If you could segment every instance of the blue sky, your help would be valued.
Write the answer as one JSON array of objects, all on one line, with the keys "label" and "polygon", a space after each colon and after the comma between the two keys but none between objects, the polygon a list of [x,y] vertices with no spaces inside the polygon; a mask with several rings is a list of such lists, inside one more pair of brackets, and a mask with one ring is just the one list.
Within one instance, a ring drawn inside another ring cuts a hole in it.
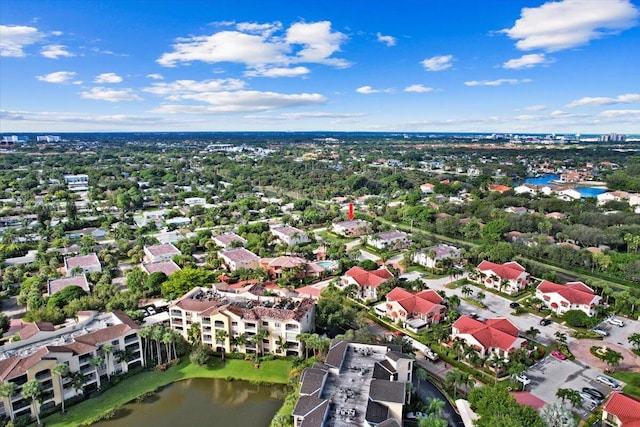
[{"label": "blue sky", "polygon": [[636,0],[564,0],[560,1],[464,0],[233,1],[157,0],[141,1],[3,0],[0,15],[0,132],[129,131],[210,131],[331,130],[342,131],[570,133],[640,133],[640,3]]}]

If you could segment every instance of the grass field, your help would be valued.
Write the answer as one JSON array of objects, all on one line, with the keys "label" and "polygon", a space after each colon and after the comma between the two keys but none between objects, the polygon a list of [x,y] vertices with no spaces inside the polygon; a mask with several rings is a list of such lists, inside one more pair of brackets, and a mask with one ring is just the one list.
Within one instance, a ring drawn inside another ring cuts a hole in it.
[{"label": "grass field", "polygon": [[627,385],[623,388],[623,392],[636,398],[640,398],[640,373],[636,372],[616,372],[610,375],[610,376],[625,382]]},{"label": "grass field", "polygon": [[89,399],[69,408],[66,414],[55,413],[42,421],[48,426],[75,427],[119,407],[141,395],[180,380],[191,378],[213,378],[243,380],[255,382],[286,384],[293,362],[286,360],[263,361],[258,369],[254,367],[253,362],[241,360],[227,359],[226,363],[222,366],[219,359],[216,359],[206,367],[197,366],[186,360],[164,372],[147,371],[126,379],[110,388],[98,397]]}]

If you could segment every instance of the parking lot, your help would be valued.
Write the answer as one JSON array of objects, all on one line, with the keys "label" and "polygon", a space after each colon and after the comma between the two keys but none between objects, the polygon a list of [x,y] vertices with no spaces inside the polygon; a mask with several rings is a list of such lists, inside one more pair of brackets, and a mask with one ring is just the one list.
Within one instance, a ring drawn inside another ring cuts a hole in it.
[{"label": "parking lot", "polygon": [[[596,377],[603,373],[599,370],[591,367],[579,361],[561,360],[548,356],[529,368],[526,375],[531,379],[531,383],[528,387],[530,392],[535,396],[550,404],[560,400],[555,396],[557,389],[561,388],[568,389],[572,389],[580,391],[583,387],[591,387],[601,391],[607,396],[612,390],[612,389],[596,381]],[[594,406],[587,401],[583,401],[584,407],[574,409],[583,419],[590,413]]]},{"label": "parking lot", "polygon": [[634,332],[640,331],[640,322],[621,317],[616,317],[624,322],[624,326],[620,327],[609,323],[605,321],[599,324],[597,328],[607,331],[610,334],[602,340],[606,343],[610,343],[619,345],[630,350],[632,347],[627,338]]}]

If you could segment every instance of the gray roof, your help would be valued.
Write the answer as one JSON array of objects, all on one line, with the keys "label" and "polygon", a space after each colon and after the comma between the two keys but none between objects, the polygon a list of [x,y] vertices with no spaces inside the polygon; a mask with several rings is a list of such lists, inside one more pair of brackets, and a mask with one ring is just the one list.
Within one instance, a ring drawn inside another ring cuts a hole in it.
[{"label": "gray roof", "polygon": [[369,400],[367,405],[365,419],[369,423],[376,424],[386,420],[389,418],[389,409],[384,405],[374,401]]},{"label": "gray roof", "polygon": [[341,366],[344,359],[344,356],[347,350],[349,342],[347,341],[343,341],[333,340],[331,343],[330,349],[327,355],[325,362],[328,365],[339,369]]},{"label": "gray roof", "polygon": [[328,372],[325,370],[311,368],[307,368],[302,373],[300,393],[302,395],[310,395],[320,391]]},{"label": "gray roof", "polygon": [[313,411],[317,408],[324,403],[329,403],[326,399],[319,399],[319,393],[315,393],[311,395],[300,396],[293,410],[292,415],[297,416],[302,416],[306,418]]},{"label": "gray roof", "polygon": [[377,427],[401,427],[401,426],[398,422],[398,421],[392,418],[390,418],[378,424]]},{"label": "gray roof", "polygon": [[401,382],[393,382],[377,379],[373,379],[370,386],[369,396],[371,400],[379,402],[388,402],[405,403],[405,384]]},{"label": "gray roof", "polygon": [[400,351],[393,351],[393,350],[388,352],[386,356],[391,360],[396,361],[402,359],[410,359],[410,357]]}]

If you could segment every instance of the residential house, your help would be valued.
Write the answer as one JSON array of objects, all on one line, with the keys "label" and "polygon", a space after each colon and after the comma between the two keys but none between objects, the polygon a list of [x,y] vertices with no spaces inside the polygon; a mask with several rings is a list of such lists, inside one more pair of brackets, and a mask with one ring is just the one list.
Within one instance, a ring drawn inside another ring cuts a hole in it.
[{"label": "residential house", "polygon": [[213,240],[216,245],[220,247],[225,248],[236,245],[244,247],[247,243],[246,239],[234,233],[230,232],[219,235],[213,237]]},{"label": "residential house", "polygon": [[[202,343],[214,349],[223,349],[228,353],[270,353],[283,356],[304,356],[304,346],[297,336],[303,333],[312,332],[315,327],[315,301],[307,298],[286,298],[255,295],[251,286],[248,292],[238,294],[231,292],[223,292],[214,288],[205,288],[197,287],[169,305],[170,326],[187,338],[190,327],[197,322],[200,326]],[[268,333],[258,344],[250,339],[264,329]],[[216,341],[216,331],[226,331],[225,341]],[[239,337],[243,337],[247,340],[243,343]]]},{"label": "residential house", "polygon": [[172,260],[176,256],[182,254],[180,250],[176,248],[173,244],[169,243],[160,244],[149,246],[144,246],[143,250],[145,255],[144,258],[147,263],[152,263],[168,261]]},{"label": "residential house", "polygon": [[515,207],[511,206],[511,207],[504,208],[505,212],[510,213],[517,215],[522,215],[527,213],[530,211],[525,207]]},{"label": "residential house", "polygon": [[89,180],[88,175],[84,174],[77,174],[75,175],[64,175],[64,180],[67,185],[67,188],[71,191],[87,191],[89,186]]},{"label": "residential house", "polygon": [[331,226],[331,230],[335,233],[347,237],[356,237],[364,235],[369,233],[371,229],[371,224],[367,221],[356,219],[357,220],[343,221],[335,223]]},{"label": "residential house", "polygon": [[189,197],[184,199],[184,203],[188,206],[206,205],[206,199],[203,197]]},{"label": "residential house", "polygon": [[79,269],[84,273],[88,273],[101,272],[102,270],[101,264],[96,253],[92,253],[87,255],[82,255],[71,257],[64,257],[64,266],[67,276],[71,276],[74,269]]},{"label": "residential house", "polygon": [[510,262],[503,264],[498,264],[487,261],[482,261],[477,267],[478,277],[477,281],[487,287],[496,289],[512,295],[526,287],[529,283],[530,274],[526,272],[525,268],[516,262]]},{"label": "residential house", "polygon": [[148,274],[151,274],[155,272],[160,272],[164,273],[167,277],[182,269],[172,260],[167,261],[161,261],[153,263],[144,263],[140,266],[142,266],[142,270]]},{"label": "residential house", "polygon": [[578,200],[581,198],[581,194],[576,190],[573,188],[566,188],[568,189],[564,189],[557,192],[557,198],[558,198],[565,201],[571,201]]},{"label": "residential house", "polygon": [[442,244],[425,248],[415,253],[412,257],[412,262],[427,268],[434,268],[445,260],[450,259],[455,262],[461,259],[461,250],[451,245]]},{"label": "residential house", "polygon": [[244,268],[245,269],[252,269],[260,267],[260,258],[252,252],[244,248],[235,248],[231,249],[218,251],[218,255],[229,270],[229,271],[233,271]]},{"label": "residential house", "polygon": [[546,306],[552,310],[557,314],[563,314],[569,310],[581,310],[589,316],[595,316],[595,307],[602,303],[602,298],[595,294],[594,290],[581,282],[571,282],[564,285],[551,282],[546,279],[540,283],[536,289],[536,297],[542,300]]},{"label": "residential house", "polygon": [[282,243],[287,245],[292,246],[303,244],[310,242],[310,240],[306,233],[303,231],[294,227],[288,226],[279,226],[270,229],[271,233]]},{"label": "residential house", "polygon": [[479,353],[480,357],[487,357],[491,355],[502,358],[507,359],[512,352],[525,346],[527,342],[525,339],[519,337],[520,331],[518,327],[506,318],[495,318],[482,321],[463,315],[452,325],[452,329],[451,340],[459,339],[464,341],[467,345],[472,347]]},{"label": "residential house", "polygon": [[84,290],[85,292],[90,293],[90,289],[85,274],[80,275],[51,280],[47,283],[47,292],[49,296],[54,294],[69,286],[76,286]]},{"label": "residential house", "polygon": [[597,205],[600,206],[612,201],[627,201],[630,197],[630,193],[623,191],[615,191],[611,192],[607,192],[600,194],[596,196],[597,200]]},{"label": "residential house", "polygon": [[281,256],[274,258],[262,258],[260,261],[261,267],[266,270],[271,278],[281,278],[288,271],[295,273],[294,277],[298,278],[311,277],[320,277],[325,270],[320,266],[314,263],[310,263],[304,258],[292,256]]},{"label": "residential house", "polygon": [[420,188],[422,193],[427,194],[433,194],[434,192],[435,185],[430,183],[423,183],[425,184],[421,184]]},{"label": "residential house", "polygon": [[603,407],[602,412],[602,423],[603,427],[640,427],[640,399],[635,398],[618,391],[614,391],[609,397]]},{"label": "residential house", "polygon": [[371,301],[376,301],[379,297],[378,288],[382,285],[395,277],[384,267],[378,269],[373,271],[368,271],[358,266],[354,266],[347,271],[342,278],[340,285],[343,289],[352,284],[356,286],[356,296],[360,299],[366,302]]},{"label": "residential house", "polygon": [[531,184],[524,184],[514,187],[514,192],[519,195],[524,194],[532,195],[536,195],[538,191],[538,186]]},{"label": "residential house", "polygon": [[487,187],[488,191],[493,192],[504,193],[508,191],[512,190],[512,187],[507,186],[498,184],[494,185],[495,184],[488,184]]},{"label": "residential house", "polygon": [[294,427],[318,427],[343,425],[392,427],[402,425],[404,406],[406,402],[406,384],[411,383],[413,364],[413,359],[402,353],[400,346],[363,344],[333,339],[324,364],[316,362],[311,368],[306,368],[301,376],[300,396],[293,409]]},{"label": "residential house", "polygon": [[444,300],[438,293],[433,290],[427,290],[416,293],[410,292],[400,287],[396,287],[386,295],[386,301],[373,307],[378,315],[384,316],[395,322],[401,323],[403,327],[408,329],[415,333],[419,333],[433,323],[438,323],[443,320],[446,314],[447,307],[442,304]]},{"label": "residential house", "polygon": [[411,242],[408,234],[402,231],[392,230],[394,231],[381,232],[377,233],[372,236],[368,237],[368,243],[369,245],[381,250],[399,250],[408,248]]},{"label": "residential house", "polygon": [[[1,401],[6,415],[13,417],[31,414],[31,406],[20,394],[21,386],[30,380],[38,380],[43,389],[42,400],[37,403],[40,411],[59,405],[63,398],[68,399],[78,394],[68,378],[63,378],[62,387],[53,370],[56,364],[65,363],[71,372],[81,372],[84,376],[84,392],[88,393],[99,388],[104,376],[125,372],[144,363],[138,325],[123,312],[101,313],[94,311],[79,311],[76,323],[56,330],[52,324],[29,324],[20,331],[21,341],[7,343],[0,347],[0,383],[11,382],[18,386],[12,397],[4,397]],[[92,362],[93,359],[101,354],[101,347],[107,344],[113,345],[113,352],[104,356],[104,364],[97,366]],[[127,352],[130,357],[125,361],[115,357],[117,351]]]}]

